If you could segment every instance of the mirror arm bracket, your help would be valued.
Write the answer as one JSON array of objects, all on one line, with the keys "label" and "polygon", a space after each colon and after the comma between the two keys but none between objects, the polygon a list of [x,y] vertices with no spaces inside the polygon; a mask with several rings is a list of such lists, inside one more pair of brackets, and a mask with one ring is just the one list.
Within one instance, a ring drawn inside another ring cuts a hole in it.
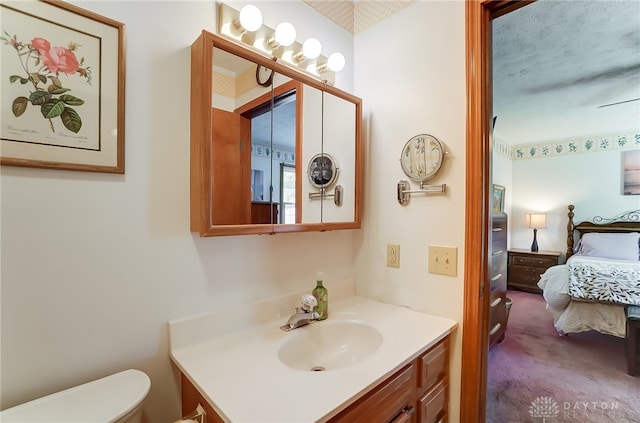
[{"label": "mirror arm bracket", "polygon": [[400,205],[408,205],[411,195],[416,193],[425,194],[446,194],[446,184],[432,185],[424,184],[424,182],[420,183],[420,189],[411,190],[410,183],[406,180],[400,180],[397,185],[397,200]]}]

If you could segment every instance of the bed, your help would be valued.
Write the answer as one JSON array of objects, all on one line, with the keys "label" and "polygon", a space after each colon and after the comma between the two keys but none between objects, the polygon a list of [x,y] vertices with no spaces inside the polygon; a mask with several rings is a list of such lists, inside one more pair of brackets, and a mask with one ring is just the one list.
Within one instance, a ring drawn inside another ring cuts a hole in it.
[{"label": "bed", "polygon": [[575,225],[573,221],[575,207],[569,204],[568,211],[566,264],[550,267],[541,277],[538,286],[542,289],[548,310],[553,317],[556,330],[562,335],[592,330],[609,335],[625,338],[626,326],[625,308],[631,305],[640,305],[640,210],[625,213],[612,219],[598,218]]}]

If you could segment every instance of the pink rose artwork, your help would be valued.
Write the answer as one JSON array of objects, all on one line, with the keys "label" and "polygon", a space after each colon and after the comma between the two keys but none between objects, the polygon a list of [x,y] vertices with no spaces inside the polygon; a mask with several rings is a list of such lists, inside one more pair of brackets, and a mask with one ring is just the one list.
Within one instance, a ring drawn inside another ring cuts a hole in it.
[{"label": "pink rose artwork", "polygon": [[54,47],[52,48],[49,41],[43,38],[34,38],[32,41],[32,45],[39,53],[43,64],[53,72],[62,72],[68,75],[75,73],[79,67],[78,62],[74,53],[68,49],[61,47]]},{"label": "pink rose artwork", "polygon": [[20,75],[13,74],[9,76],[9,83],[30,84],[25,96],[17,96],[11,104],[13,116],[18,117],[22,116],[30,105],[38,107],[43,118],[48,120],[51,131],[55,132],[53,119],[59,117],[64,127],[74,133],[78,133],[82,126],[82,121],[75,107],[81,106],[85,103],[82,99],[70,94],[71,89],[64,86],[61,74],[71,77],[78,77],[86,79],[87,84],[91,85],[92,72],[90,67],[84,65],[84,58],[78,59],[75,53],[80,46],[76,43],[70,42],[67,47],[52,46],[49,40],[41,37],[34,37],[29,45],[18,40],[16,35],[11,36],[8,32],[4,30],[4,36],[0,37],[6,45],[14,49],[24,74]]}]

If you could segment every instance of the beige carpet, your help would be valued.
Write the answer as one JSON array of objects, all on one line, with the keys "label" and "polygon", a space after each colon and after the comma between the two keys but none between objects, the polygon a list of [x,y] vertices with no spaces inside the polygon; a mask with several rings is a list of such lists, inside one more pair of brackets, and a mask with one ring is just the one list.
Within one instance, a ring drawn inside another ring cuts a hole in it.
[{"label": "beige carpet", "polygon": [[538,422],[550,423],[559,422],[635,423],[640,422],[640,377],[628,376],[623,339],[594,332],[587,332],[560,337],[554,329],[551,315],[546,311],[543,296],[516,291],[509,291],[507,296],[513,300],[505,340],[491,349],[489,353],[487,399],[487,422],[503,423]]}]

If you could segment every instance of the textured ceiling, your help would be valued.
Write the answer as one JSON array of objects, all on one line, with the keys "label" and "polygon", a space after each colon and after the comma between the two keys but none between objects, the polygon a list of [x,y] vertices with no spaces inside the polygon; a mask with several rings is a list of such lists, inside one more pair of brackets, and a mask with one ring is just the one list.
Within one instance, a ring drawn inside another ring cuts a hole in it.
[{"label": "textured ceiling", "polygon": [[640,128],[640,101],[631,101],[613,106],[598,108],[603,105],[631,100],[640,98],[640,1],[562,1],[541,0],[493,20],[493,111],[496,118],[495,136],[512,145],[631,130]]},{"label": "textured ceiling", "polygon": [[[570,139],[576,137],[636,131],[640,130],[640,101],[629,101],[640,98],[640,0],[584,0],[578,1],[560,0],[539,0],[533,3],[493,20],[493,113],[496,118],[495,136],[511,145]],[[307,4],[353,34],[357,34],[394,14],[415,1],[325,0],[302,0]],[[616,105],[600,107],[611,103],[621,103]]]},{"label": "textured ceiling", "polygon": [[353,34],[357,34],[381,21],[414,2],[415,0],[406,1],[398,0],[381,1],[369,0],[361,0],[357,1],[347,0],[302,0],[307,4],[326,17]]}]

